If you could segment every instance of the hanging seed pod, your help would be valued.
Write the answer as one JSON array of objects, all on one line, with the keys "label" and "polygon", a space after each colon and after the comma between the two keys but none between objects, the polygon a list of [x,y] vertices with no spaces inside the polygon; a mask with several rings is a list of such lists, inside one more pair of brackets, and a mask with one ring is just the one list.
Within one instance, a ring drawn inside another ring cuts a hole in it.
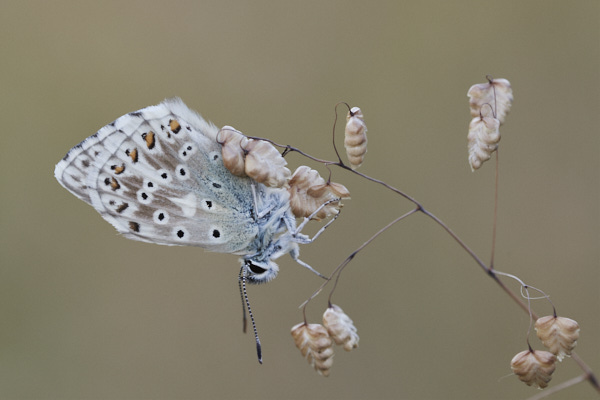
[{"label": "hanging seed pod", "polygon": [[350,194],[347,188],[343,185],[338,183],[332,182],[325,182],[327,183],[310,186],[307,191],[308,195],[315,198],[319,198],[327,194],[327,193],[331,193],[335,198],[346,199],[350,199]]},{"label": "hanging seed pod", "polygon": [[478,116],[472,120],[469,126],[468,139],[468,149],[469,155],[468,160],[472,170],[473,171],[481,167],[484,162],[490,159],[493,152],[497,150],[500,138],[499,127],[499,122],[496,118]]},{"label": "hanging seed pod", "polygon": [[333,341],[324,327],[318,324],[311,324],[301,323],[294,326],[291,331],[296,347],[300,350],[302,354],[315,369],[318,373],[326,377],[329,376],[330,369],[333,363],[333,357],[334,353],[333,346]]},{"label": "hanging seed pod", "polygon": [[356,169],[363,163],[364,157],[367,151],[367,135],[366,137],[367,128],[364,122],[364,117],[360,108],[354,107],[347,113],[347,123],[345,129],[345,137],[344,144],[349,162],[352,169]]},{"label": "hanging seed pod", "polygon": [[[321,177],[317,171],[312,169],[307,166],[300,166],[296,170],[289,181],[290,204],[293,214],[299,218],[311,216],[320,206],[331,200],[349,197],[349,192],[343,185],[331,182],[327,182]],[[337,215],[342,205],[338,200],[330,203],[317,212],[313,219],[319,220],[333,215]]]},{"label": "hanging seed pod", "polygon": [[494,109],[496,114],[496,118],[503,124],[506,116],[510,110],[513,100],[512,88],[509,81],[505,79],[491,79],[488,83],[474,84],[468,91],[467,95],[470,99],[469,102],[471,115],[475,118],[479,116],[490,117],[494,117]]},{"label": "hanging seed pod", "polygon": [[511,360],[511,368],[521,381],[530,386],[535,386],[541,388],[545,388],[551,379],[551,376],[555,369],[556,356],[550,352],[542,351],[533,351],[527,350],[519,353]]},{"label": "hanging seed pod", "polygon": [[344,350],[349,351],[358,347],[359,337],[357,334],[357,330],[352,321],[343,311],[339,306],[333,304],[329,307],[328,307],[323,315],[323,324],[337,345],[343,345]]},{"label": "hanging seed pod", "polygon": [[245,173],[254,180],[267,186],[275,188],[280,188],[286,186],[292,172],[284,166],[288,164],[285,160],[273,145],[263,140],[256,140],[250,139],[244,147],[246,152],[245,165]]},{"label": "hanging seed pod", "polygon": [[230,126],[224,126],[219,132],[217,139],[222,146],[222,152],[223,162],[226,168],[233,174],[237,176],[246,176],[245,169],[245,153],[242,147],[247,140],[246,136],[241,133]]},{"label": "hanging seed pod", "polygon": [[580,328],[577,322],[571,319],[563,317],[556,317],[552,315],[540,318],[536,321],[535,326],[536,332],[538,337],[547,348],[557,357],[558,361],[562,361],[565,356],[569,356],[576,345],[579,337]]}]

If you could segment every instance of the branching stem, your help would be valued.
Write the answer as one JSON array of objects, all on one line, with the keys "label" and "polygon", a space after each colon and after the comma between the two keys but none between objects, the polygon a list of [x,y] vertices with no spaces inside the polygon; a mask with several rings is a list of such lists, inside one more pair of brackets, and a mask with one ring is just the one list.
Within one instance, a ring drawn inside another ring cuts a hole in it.
[{"label": "branching stem", "polygon": [[[370,181],[383,186],[414,204],[415,208],[391,222],[376,233],[352,253],[340,264],[336,268],[329,277],[301,306],[306,323],[306,307],[309,302],[318,295],[331,280],[336,277],[332,291],[329,297],[329,303],[331,303],[331,297],[339,279],[341,272],[350,261],[362,250],[375,239],[397,222],[417,212],[423,213],[444,229],[472,258],[520,308],[535,320],[539,317],[518,295],[504,284],[494,269],[494,257],[496,234],[497,208],[498,198],[498,168],[496,168],[496,183],[494,207],[493,239],[491,261],[489,267],[440,219],[428,210],[424,208],[422,204],[412,197],[398,189],[382,181],[354,170],[344,164],[340,157],[338,162],[320,159],[310,155],[290,145],[282,145],[268,139],[258,138],[253,139],[265,140],[274,145],[284,149],[283,155],[294,152],[326,166],[335,165]],[[600,384],[590,367],[573,351],[571,357],[585,373],[582,378],[575,379],[568,386],[578,382],[583,379],[587,379],[594,388],[600,393]]]}]

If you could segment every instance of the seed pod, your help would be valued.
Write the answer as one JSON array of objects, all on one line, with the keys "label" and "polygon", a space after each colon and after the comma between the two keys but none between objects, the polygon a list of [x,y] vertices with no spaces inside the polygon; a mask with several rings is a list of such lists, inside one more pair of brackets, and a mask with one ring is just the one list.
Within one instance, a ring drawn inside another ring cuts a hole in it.
[{"label": "seed pod", "polygon": [[357,107],[353,107],[347,114],[347,123],[345,129],[345,137],[344,144],[349,162],[352,169],[356,169],[363,163],[364,157],[367,151],[367,138],[366,134],[367,130],[361,109]]},{"label": "seed pod", "polygon": [[563,317],[555,317],[553,315],[540,318],[536,321],[535,326],[536,332],[538,337],[547,348],[557,357],[558,361],[562,361],[565,356],[569,356],[576,345],[579,337],[580,328],[577,322],[571,319]]},{"label": "seed pod", "polygon": [[490,117],[480,117],[478,116],[472,120],[469,126],[468,141],[469,163],[473,171],[481,167],[482,163],[490,159],[493,152],[497,150],[499,139],[500,141],[499,122],[497,119]]},{"label": "seed pod", "polygon": [[330,192],[335,198],[346,199],[350,199],[350,194],[348,190],[344,185],[334,182],[325,182],[327,183],[315,185],[308,188],[307,193],[309,196],[317,198],[324,196],[326,193]]},{"label": "seed pod", "polygon": [[358,347],[359,337],[357,334],[357,330],[352,321],[343,311],[338,305],[330,305],[323,315],[323,324],[337,345],[343,345],[343,347],[346,351],[350,351],[353,349]]},{"label": "seed pod", "polygon": [[[317,171],[312,169],[307,166],[300,166],[296,170],[289,181],[290,204],[293,214],[298,218],[311,216],[320,206],[331,200],[349,197],[349,192],[343,185],[331,182],[327,182],[321,177]],[[342,205],[339,201],[335,201],[320,209],[312,219],[319,220],[339,213],[339,210]]]},{"label": "seed pod", "polygon": [[296,347],[300,350],[302,354],[315,369],[318,373],[326,377],[329,376],[329,372],[332,365],[334,352],[333,347],[333,341],[324,327],[318,324],[311,324],[301,323],[294,326],[291,331]]},{"label": "seed pod", "polygon": [[245,173],[250,177],[256,181],[270,187],[279,188],[286,186],[291,174],[290,170],[284,166],[288,164],[274,146],[266,141],[250,139],[244,147],[246,152],[245,165]]},{"label": "seed pod", "polygon": [[472,85],[468,91],[467,96],[470,98],[469,103],[472,117],[484,116],[485,117],[493,117],[495,109],[497,119],[503,124],[506,116],[510,110],[513,100],[512,89],[509,81],[505,79],[493,79],[486,83]]},{"label": "seed pod", "polygon": [[217,139],[222,146],[222,152],[223,162],[226,168],[233,174],[237,176],[246,176],[245,169],[245,153],[242,147],[247,137],[232,127],[228,126],[224,126],[219,132]]},{"label": "seed pod", "polygon": [[545,388],[551,379],[551,376],[555,369],[556,356],[550,352],[542,351],[533,351],[527,350],[519,353],[511,360],[511,368],[521,381],[530,386],[534,385],[540,388]]}]

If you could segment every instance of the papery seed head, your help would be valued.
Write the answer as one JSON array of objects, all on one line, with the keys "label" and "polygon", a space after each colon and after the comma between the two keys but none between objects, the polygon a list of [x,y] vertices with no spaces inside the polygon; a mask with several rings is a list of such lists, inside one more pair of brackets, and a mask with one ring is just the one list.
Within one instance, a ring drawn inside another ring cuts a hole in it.
[{"label": "papery seed head", "polygon": [[349,162],[352,169],[356,169],[363,163],[364,157],[367,151],[367,129],[361,109],[357,107],[353,107],[347,114],[347,123],[345,129],[345,137],[344,144]]},{"label": "papery seed head", "polygon": [[328,192],[332,193],[336,198],[345,199],[349,199],[350,195],[349,191],[344,185],[334,182],[327,182],[324,184],[322,184],[311,186],[307,191],[308,194],[313,197],[320,197],[324,195]]},{"label": "papery seed head", "polygon": [[499,122],[497,119],[490,117],[478,117],[473,118],[469,126],[468,141],[469,163],[473,171],[481,167],[482,163],[490,159],[493,152],[497,150],[500,138],[499,127]]},{"label": "papery seed head", "polygon": [[245,171],[245,153],[242,147],[247,140],[246,136],[232,127],[228,126],[224,126],[220,131],[217,138],[222,147],[222,156],[225,167],[233,174],[237,176],[246,176]]},{"label": "papery seed head", "polygon": [[579,337],[580,328],[577,322],[571,319],[563,317],[555,317],[552,315],[539,318],[535,324],[536,333],[538,337],[547,348],[557,357],[558,361],[562,361],[565,356],[569,356],[576,345]]},{"label": "papery seed head", "polygon": [[267,186],[277,188],[286,187],[291,175],[290,170],[284,166],[288,164],[285,160],[273,145],[263,140],[256,140],[250,139],[244,147],[246,152],[245,167],[245,173],[254,180]]},{"label": "papery seed head", "polygon": [[556,357],[554,354],[544,351],[532,351],[526,350],[515,355],[511,361],[511,368],[521,381],[530,386],[536,386],[540,388],[545,388],[551,379],[551,376],[555,369]]},{"label": "papery seed head", "polygon": [[292,328],[291,333],[297,348],[301,351],[302,355],[306,358],[310,365],[313,366],[318,373],[324,376],[328,376],[333,362],[333,341],[324,327],[318,324],[311,324],[301,323],[296,325]]},{"label": "papery seed head", "polygon": [[331,304],[331,307],[328,307],[323,315],[323,324],[337,345],[343,345],[343,347],[346,351],[350,351],[353,349],[358,347],[359,337],[357,334],[357,330],[352,321],[343,311],[339,306]]},{"label": "papery seed head", "polygon": [[[289,181],[290,204],[293,214],[297,217],[309,217],[320,207],[328,201],[341,198],[349,198],[349,191],[342,185],[337,183],[327,182],[321,177],[317,171],[312,169],[307,166],[300,166],[296,170]],[[335,201],[320,209],[313,218],[319,220],[339,213],[339,209],[342,205],[339,201]]]},{"label": "papery seed head", "polygon": [[470,99],[469,104],[472,117],[484,116],[485,117],[492,117],[495,109],[497,119],[503,124],[506,116],[510,110],[513,100],[512,89],[509,81],[505,79],[493,79],[491,82],[473,85],[468,91],[467,95]]}]

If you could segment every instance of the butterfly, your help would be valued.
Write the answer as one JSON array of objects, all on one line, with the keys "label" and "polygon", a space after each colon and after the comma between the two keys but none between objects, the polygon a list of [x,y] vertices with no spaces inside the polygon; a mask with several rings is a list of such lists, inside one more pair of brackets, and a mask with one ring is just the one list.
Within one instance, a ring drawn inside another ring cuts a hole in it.
[{"label": "butterfly", "polygon": [[173,98],[156,105],[123,115],[71,149],[55,167],[55,176],[59,183],[73,194],[93,207],[124,236],[130,239],[159,244],[197,246],[214,252],[229,253],[241,256],[243,276],[251,283],[269,282],[277,275],[279,268],[273,260],[289,253],[295,261],[319,275],[314,269],[299,259],[299,245],[313,240],[300,233],[290,206],[289,192],[285,189],[268,187],[246,176],[242,177],[234,175],[224,166],[218,137],[219,129],[188,108],[180,98]]}]

